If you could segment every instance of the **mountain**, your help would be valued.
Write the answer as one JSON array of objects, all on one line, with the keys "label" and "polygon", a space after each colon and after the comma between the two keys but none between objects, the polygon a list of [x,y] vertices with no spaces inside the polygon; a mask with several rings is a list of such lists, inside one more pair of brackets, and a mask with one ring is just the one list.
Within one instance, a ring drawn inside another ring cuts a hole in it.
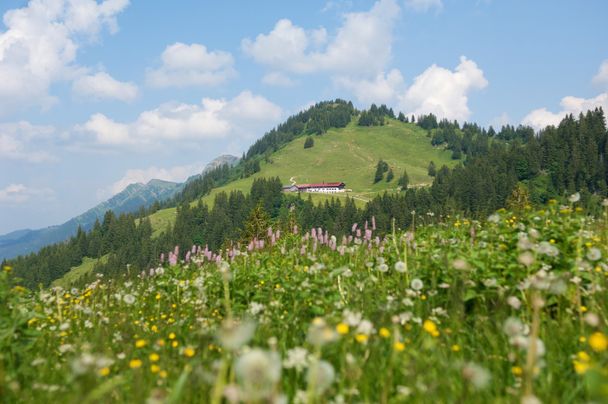
[{"label": "mountain", "polygon": [[139,183],[130,184],[124,190],[80,215],[75,217],[60,225],[51,226],[46,228],[34,230],[27,229],[14,231],[5,235],[0,236],[0,260],[7,259],[37,251],[47,245],[63,241],[74,235],[79,226],[86,230],[90,229],[97,219],[101,219],[107,211],[111,210],[117,214],[135,212],[141,207],[150,207],[153,203],[167,200],[183,189],[184,185],[223,164],[234,165],[238,160],[237,156],[223,155],[207,164],[202,172],[189,178],[185,183],[178,183],[154,179],[145,184]]},{"label": "mountain", "polygon": [[[306,136],[299,136],[283,145],[279,149],[268,154],[261,160],[259,172],[245,178],[239,178],[213,190],[207,195],[203,197],[203,201],[211,204],[218,193],[224,192],[228,194],[235,190],[248,193],[254,180],[261,178],[278,177],[284,185],[289,185],[293,181],[299,184],[308,183],[342,181],[349,191],[341,194],[311,194],[314,202],[335,198],[353,197],[360,206],[381,193],[395,191],[398,187],[398,180],[406,170],[412,186],[430,185],[433,179],[428,174],[429,162],[433,161],[437,167],[445,166],[452,167],[460,161],[451,159],[452,153],[443,146],[433,146],[426,130],[414,124],[401,122],[399,120],[387,118],[384,125],[368,127],[357,125],[357,117],[353,118],[344,128],[332,128],[322,135],[313,137],[315,146],[304,149]],[[157,235],[174,221],[176,208],[166,208],[153,213],[150,218],[154,229]],[[395,175],[393,181],[386,181],[386,173],[382,181],[374,183],[374,175],[380,158],[386,162]]]}]

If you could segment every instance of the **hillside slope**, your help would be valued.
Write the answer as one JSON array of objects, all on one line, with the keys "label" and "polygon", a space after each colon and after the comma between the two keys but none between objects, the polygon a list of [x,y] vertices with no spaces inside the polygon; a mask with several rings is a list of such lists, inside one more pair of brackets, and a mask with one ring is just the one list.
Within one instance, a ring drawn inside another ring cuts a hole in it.
[{"label": "hillside slope", "polygon": [[[450,158],[451,153],[442,147],[433,147],[426,131],[415,125],[389,119],[386,125],[367,127],[357,126],[355,118],[346,128],[332,129],[320,136],[313,136],[314,144],[312,148],[304,149],[305,137],[297,137],[260,164],[261,171],[251,176],[234,181],[215,189],[202,200],[210,204],[217,193],[237,190],[247,193],[256,178],[269,177],[278,177],[287,186],[291,180],[300,183],[343,181],[350,191],[344,194],[324,195],[313,195],[314,200],[323,200],[329,197],[352,197],[363,204],[379,193],[397,190],[397,181],[406,169],[412,186],[430,184],[432,180],[427,173],[429,162],[433,160],[438,168],[444,165],[453,166],[456,162]],[[157,233],[166,228],[175,218],[175,207],[158,211],[151,216],[152,225]],[[394,173],[394,179],[390,182],[384,180],[374,184],[373,181],[377,163],[381,159],[386,161]]]}]

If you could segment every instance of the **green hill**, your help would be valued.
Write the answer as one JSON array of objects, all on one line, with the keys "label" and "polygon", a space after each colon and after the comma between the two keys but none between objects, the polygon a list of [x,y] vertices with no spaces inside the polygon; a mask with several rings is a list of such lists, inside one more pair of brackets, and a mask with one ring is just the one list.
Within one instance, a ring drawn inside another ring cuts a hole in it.
[{"label": "green hill", "polygon": [[[304,149],[305,136],[299,137],[293,140],[261,162],[260,171],[248,177],[234,181],[215,189],[203,198],[203,202],[212,203],[216,193],[237,190],[248,192],[254,179],[264,177],[279,177],[284,184],[289,185],[291,180],[302,183],[343,181],[349,191],[343,194],[323,195],[312,195],[315,201],[333,197],[351,197],[363,204],[377,194],[398,189],[397,181],[406,169],[411,183],[415,186],[429,185],[433,180],[427,173],[429,162],[433,160],[438,168],[444,165],[453,166],[456,162],[450,159],[451,153],[443,147],[433,147],[426,131],[415,125],[388,118],[385,125],[366,127],[356,125],[356,118],[346,128],[331,129],[321,136],[313,136],[314,144],[312,148]],[[163,230],[175,219],[175,207],[158,211],[151,216],[152,225],[157,233]],[[384,180],[374,184],[373,181],[377,163],[381,159],[386,161],[396,177],[390,182]]]}]

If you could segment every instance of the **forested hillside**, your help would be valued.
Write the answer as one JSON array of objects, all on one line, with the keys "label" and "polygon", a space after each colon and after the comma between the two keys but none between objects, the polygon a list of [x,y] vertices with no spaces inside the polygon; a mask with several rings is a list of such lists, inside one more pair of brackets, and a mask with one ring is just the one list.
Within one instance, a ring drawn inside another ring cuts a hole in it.
[{"label": "forested hillside", "polygon": [[[452,168],[442,166],[435,169],[432,183],[429,187],[411,188],[377,196],[364,207],[358,207],[353,200],[329,200],[316,205],[306,196],[288,195],[281,192],[282,182],[277,178],[255,178],[248,193],[237,191],[216,194],[212,205],[191,202],[210,192],[215,187],[253,174],[262,155],[270,156],[287,142],[311,132],[308,126],[313,122],[323,122],[321,112],[309,113],[302,127],[294,117],[287,121],[299,127],[300,134],[296,136],[293,129],[274,130],[257,142],[235,168],[224,166],[209,173],[186,188],[181,196],[173,200],[177,207],[174,224],[155,238],[148,214],[116,216],[110,213],[88,233],[81,232],[66,244],[45,248],[38,254],[10,261],[15,273],[27,286],[46,285],[61,276],[85,257],[96,258],[108,255],[107,261],[100,261],[93,271],[110,275],[127,271],[137,273],[157,264],[161,254],[179,248],[181,259],[196,245],[217,251],[230,245],[262,237],[271,223],[277,228],[289,229],[296,225],[304,229],[321,226],[337,236],[348,234],[351,224],[374,220],[380,234],[390,230],[394,218],[396,227],[405,228],[421,222],[432,222],[448,215],[460,215],[472,218],[483,218],[501,207],[508,206],[514,209],[524,209],[529,205],[546,203],[551,198],[561,199],[575,192],[580,192],[583,204],[596,210],[600,199],[606,196],[608,175],[607,136],[604,113],[597,109],[576,117],[568,116],[556,127],[549,127],[536,134],[529,128],[506,126],[496,133],[492,128],[485,130],[477,125],[443,121],[439,122],[431,115],[417,118],[418,126],[428,132],[429,142],[461,155],[461,162]],[[335,117],[341,117],[345,112],[356,114],[345,102],[319,104],[311,110],[336,111]],[[329,120],[330,125],[344,125],[345,120]]]}]

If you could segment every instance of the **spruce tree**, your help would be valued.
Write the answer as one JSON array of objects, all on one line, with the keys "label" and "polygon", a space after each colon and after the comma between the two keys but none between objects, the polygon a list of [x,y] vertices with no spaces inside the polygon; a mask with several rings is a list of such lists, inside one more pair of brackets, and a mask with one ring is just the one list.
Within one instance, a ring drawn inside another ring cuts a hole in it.
[{"label": "spruce tree", "polygon": [[304,145],[304,149],[311,148],[314,146],[314,139],[310,136],[308,136],[305,141]]},{"label": "spruce tree", "polygon": [[391,182],[393,180],[394,176],[394,174],[392,169],[393,168],[389,169],[388,174],[387,172],[386,182]]},{"label": "spruce tree", "polygon": [[428,175],[432,177],[435,177],[436,173],[436,167],[434,162],[432,161],[431,160],[428,166]]},{"label": "spruce tree", "polygon": [[407,189],[409,185],[409,177],[407,173],[407,170],[404,170],[403,174],[400,178],[398,182],[398,185],[401,186],[401,187],[403,191],[407,190]]}]

